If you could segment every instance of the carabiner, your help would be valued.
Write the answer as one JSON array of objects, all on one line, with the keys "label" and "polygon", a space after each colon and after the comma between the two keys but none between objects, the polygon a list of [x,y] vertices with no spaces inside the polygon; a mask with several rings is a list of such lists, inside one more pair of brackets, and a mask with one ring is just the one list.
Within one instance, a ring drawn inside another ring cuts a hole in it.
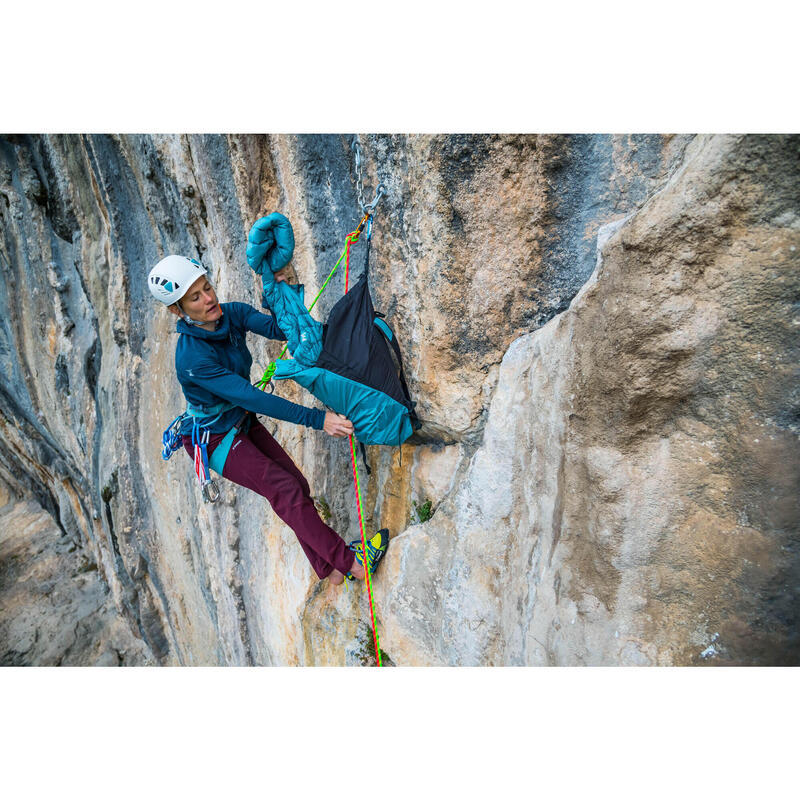
[{"label": "carabiner", "polygon": [[205,503],[213,503],[220,499],[221,494],[216,483],[212,478],[203,483],[202,488],[202,494]]}]

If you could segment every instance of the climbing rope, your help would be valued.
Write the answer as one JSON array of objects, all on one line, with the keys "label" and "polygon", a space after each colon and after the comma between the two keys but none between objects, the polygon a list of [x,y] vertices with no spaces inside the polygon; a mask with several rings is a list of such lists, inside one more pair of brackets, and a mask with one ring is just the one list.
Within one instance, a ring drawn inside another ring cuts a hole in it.
[{"label": "climbing rope", "polygon": [[373,631],[377,666],[382,666],[379,643],[374,614],[374,606],[371,583],[370,573],[371,565],[367,550],[359,481],[354,437],[351,433],[350,438],[351,459],[354,479],[362,546],[363,561],[370,608],[371,620]]},{"label": "climbing rope", "polygon": [[[365,572],[365,578],[367,586],[374,640],[377,666],[382,666],[379,643],[374,614],[374,605],[371,584],[370,572],[371,566],[367,551],[365,529],[364,525],[356,455],[354,434],[350,434],[349,438],[350,442],[351,458],[362,544],[362,550]],[[366,220],[367,226],[367,246],[369,247],[372,229],[372,221],[371,214],[367,214],[359,227],[360,230]],[[346,251],[345,282],[345,295],[349,289],[349,245]]]},{"label": "climbing rope", "polygon": [[[372,215],[376,206],[386,191],[382,183],[377,186],[373,201],[369,205],[364,202],[363,190],[360,146],[355,136],[352,145],[355,152],[356,184],[359,204],[364,215],[356,229],[347,235],[344,249],[316,296],[308,307],[310,313],[343,260],[345,261],[345,295],[349,289],[349,263],[351,247],[357,242],[366,226],[368,252],[372,233]],[[373,632],[377,667],[382,665],[381,654],[375,619],[371,579],[371,572],[372,565],[368,554],[355,446],[355,434],[349,434],[351,463],[354,481],[361,538],[363,562],[370,609],[370,616]],[[272,391],[271,383],[277,368],[277,359],[268,365],[261,379],[254,385],[258,388]],[[284,358],[288,349],[288,344],[283,347],[278,359]]]}]

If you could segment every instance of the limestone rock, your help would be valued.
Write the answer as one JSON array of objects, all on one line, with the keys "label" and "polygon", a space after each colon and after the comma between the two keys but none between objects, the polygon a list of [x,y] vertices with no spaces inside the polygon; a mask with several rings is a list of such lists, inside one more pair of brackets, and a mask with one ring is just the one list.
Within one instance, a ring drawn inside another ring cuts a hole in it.
[{"label": "limestone rock", "polygon": [[[367,191],[380,180],[389,188],[376,217],[371,278],[376,308],[388,314],[404,350],[408,376],[425,427],[400,449],[368,448],[372,473],[364,488],[368,526],[389,526],[394,540],[375,582],[376,611],[385,659],[396,664],[798,664],[797,411],[798,138],[787,136],[401,136],[362,136]],[[224,482],[219,504],[203,506],[185,453],[161,461],[160,433],[183,405],[173,366],[173,321],[148,297],[145,275],[161,256],[174,252],[202,258],[222,299],[258,303],[258,281],[245,264],[245,234],[256,217],[277,209],[293,220],[296,242],[293,271],[313,297],[358,220],[349,136],[94,136],[0,137],[0,475],[19,495],[34,498],[97,569],[125,626],[143,641],[153,664],[362,664],[374,659],[364,587],[335,588],[316,581],[294,537],[259,497]],[[347,445],[314,432],[266,419],[330,513],[330,523],[348,540],[359,536]],[[253,380],[278,352],[278,344],[252,338]],[[317,306],[323,320],[344,287],[339,274]],[[98,642],[84,645],[95,662],[112,662],[114,651]],[[316,402],[298,387],[284,386],[282,396],[310,406]],[[434,513],[421,523],[412,506],[428,500]],[[19,611],[10,620],[20,641],[27,635]]]},{"label": "limestone rock", "polygon": [[410,528],[394,541],[377,591],[384,622],[383,645],[399,663],[496,664],[796,664],[798,660],[798,463],[796,303],[800,225],[796,212],[797,140],[701,137],[690,146],[685,164],[665,188],[629,218],[600,230],[598,268],[567,310],[538,331],[516,340],[504,357],[483,440],[453,498],[427,525]]},{"label": "limestone rock", "polygon": [[80,547],[65,537],[53,520],[35,501],[13,499],[6,487],[0,483],[0,663],[7,665],[131,666],[149,664],[151,660],[146,647],[117,612],[106,583],[98,576],[97,567]]}]

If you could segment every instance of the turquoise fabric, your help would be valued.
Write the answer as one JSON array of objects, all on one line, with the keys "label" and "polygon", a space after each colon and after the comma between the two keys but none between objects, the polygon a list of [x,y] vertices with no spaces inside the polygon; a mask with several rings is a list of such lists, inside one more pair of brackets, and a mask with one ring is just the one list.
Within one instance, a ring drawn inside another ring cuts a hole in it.
[{"label": "turquoise fabric", "polygon": [[190,415],[199,419],[201,426],[206,426],[212,423],[209,419],[213,417],[214,421],[225,413],[236,407],[235,405],[229,402],[223,401],[219,403],[211,406],[204,406],[196,405],[191,402],[187,403],[187,413]]},{"label": "turquoise fabric", "polygon": [[374,321],[375,326],[379,328],[390,341],[392,340],[393,334],[387,323],[385,323],[381,318],[375,318]]},{"label": "turquoise fabric", "polygon": [[288,264],[294,253],[294,238],[293,231],[290,221],[282,214],[275,212],[256,221],[249,232],[246,254],[249,265],[260,275],[265,271],[277,272]]},{"label": "turquoise fabric", "polygon": [[300,364],[310,367],[316,363],[322,349],[322,324],[313,319],[305,307],[303,285],[292,286],[285,282],[277,282],[272,274],[288,264],[294,249],[294,238],[289,220],[278,212],[258,220],[252,227],[248,236],[247,256],[248,264],[262,279],[264,304],[271,310],[280,328],[286,336],[290,353]]},{"label": "turquoise fabric", "polygon": [[214,450],[209,460],[209,467],[222,477],[225,464],[236,435],[240,432],[246,435],[249,430],[252,422],[252,417],[248,416],[237,431],[236,425],[229,430]]},{"label": "turquoise fabric", "polygon": [[[413,431],[408,408],[383,392],[315,365],[321,354],[323,325],[312,318],[305,307],[303,286],[291,286],[284,282],[276,282],[273,273],[287,265],[295,247],[290,221],[278,212],[257,220],[248,234],[247,257],[249,265],[262,279],[264,304],[272,311],[278,325],[286,336],[292,359],[277,360],[274,380],[292,379],[305,388],[328,407],[345,416],[353,423],[356,439],[365,444],[400,445]],[[387,324],[377,318],[373,322],[392,340],[392,333]]]},{"label": "turquoise fabric", "polygon": [[347,417],[353,424],[356,438],[367,445],[376,444],[398,446],[413,433],[408,409],[384,393],[320,367],[304,367],[293,360],[279,360],[276,365],[275,380],[290,378],[300,384],[331,409]]},{"label": "turquoise fabric", "polygon": [[237,433],[236,427],[230,429],[225,436],[216,447],[209,458],[209,467],[222,477],[224,466],[231,448],[234,439]]}]

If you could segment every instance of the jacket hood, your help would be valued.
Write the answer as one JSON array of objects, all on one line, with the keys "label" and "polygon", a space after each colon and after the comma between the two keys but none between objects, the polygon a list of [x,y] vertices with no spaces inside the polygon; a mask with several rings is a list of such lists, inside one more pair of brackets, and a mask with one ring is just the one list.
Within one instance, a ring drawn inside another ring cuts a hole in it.
[{"label": "jacket hood", "polygon": [[182,319],[178,320],[176,326],[176,332],[201,339],[214,340],[222,340],[228,338],[230,334],[230,318],[225,309],[226,304],[219,304],[222,311],[222,316],[217,322],[217,328],[213,331],[209,331],[195,325],[189,325]]}]

